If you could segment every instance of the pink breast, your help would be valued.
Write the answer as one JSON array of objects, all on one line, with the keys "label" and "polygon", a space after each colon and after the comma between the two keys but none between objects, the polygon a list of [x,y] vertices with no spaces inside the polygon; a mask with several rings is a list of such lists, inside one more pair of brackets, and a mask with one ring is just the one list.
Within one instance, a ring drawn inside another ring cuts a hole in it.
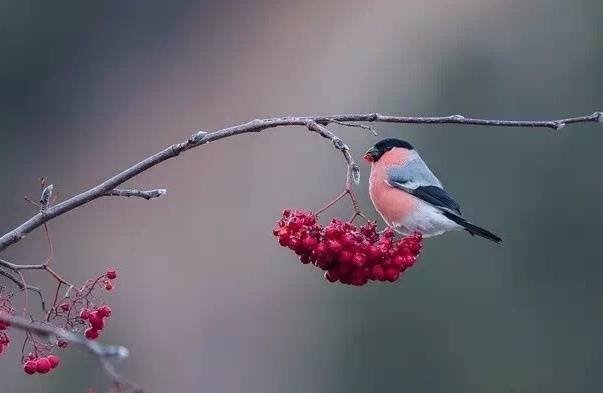
[{"label": "pink breast", "polygon": [[388,224],[397,226],[403,223],[408,214],[416,208],[416,199],[404,192],[388,185],[386,181],[387,177],[387,166],[378,162],[373,165],[369,182],[369,193],[374,205],[377,210]]}]

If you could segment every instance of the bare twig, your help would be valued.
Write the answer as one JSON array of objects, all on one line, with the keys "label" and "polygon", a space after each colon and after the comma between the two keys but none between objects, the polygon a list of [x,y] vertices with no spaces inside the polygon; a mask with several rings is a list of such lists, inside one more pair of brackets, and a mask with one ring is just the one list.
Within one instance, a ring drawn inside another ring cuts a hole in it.
[{"label": "bare twig", "polygon": [[53,269],[48,265],[48,261],[44,263],[40,264],[26,264],[28,265],[20,264],[16,264],[0,258],[0,266],[4,267],[18,274],[20,271],[27,270],[44,270],[48,272],[56,281],[62,284],[69,286],[74,286],[70,282],[66,280]]},{"label": "bare twig", "polygon": [[359,128],[368,130],[375,136],[379,135],[373,127],[362,124],[354,123],[347,123],[340,121],[331,119],[330,122],[331,123],[337,124],[342,126]]},{"label": "bare twig", "polygon": [[105,193],[105,195],[110,196],[135,197],[139,197],[148,200],[155,198],[159,198],[167,194],[167,189],[140,190],[136,189],[116,189],[118,188],[112,190]]},{"label": "bare twig", "polygon": [[42,310],[46,313],[46,307],[44,299],[43,294],[40,288],[26,284],[21,278],[18,278],[6,271],[0,268],[0,275],[6,277],[11,281],[21,290],[26,290],[36,292],[40,298]]},{"label": "bare twig", "polygon": [[603,122],[603,113],[595,112],[590,115],[547,121],[527,121],[493,120],[470,118],[459,115],[440,117],[416,117],[390,116],[377,113],[323,116],[286,117],[257,120],[212,132],[199,131],[185,142],[174,144],[128,168],[122,172],[91,188],[62,202],[41,211],[17,227],[4,234],[0,239],[0,252],[24,238],[30,232],[54,218],[103,196],[128,180],[166,160],[177,156],[181,153],[210,142],[246,133],[259,132],[272,128],[283,126],[303,126],[332,141],[335,147],[342,152],[351,171],[351,177],[356,180],[358,171],[346,145],[334,134],[325,127],[330,123],[369,122],[376,122],[406,124],[451,124],[502,127],[537,127],[558,130],[569,124],[589,122]]},{"label": "bare twig", "polygon": [[[113,383],[119,386],[126,385],[130,387],[135,387],[131,382],[127,381],[117,373],[112,362],[116,360],[121,360],[129,356],[129,351],[124,346],[108,346],[102,345],[95,341],[82,338],[64,329],[39,322],[35,322],[23,317],[10,315],[6,313],[0,313],[0,322],[8,323],[12,327],[29,333],[37,336],[45,340],[60,339],[73,345],[88,353],[96,359],[101,365]],[[135,389],[141,391],[139,387]]]}]

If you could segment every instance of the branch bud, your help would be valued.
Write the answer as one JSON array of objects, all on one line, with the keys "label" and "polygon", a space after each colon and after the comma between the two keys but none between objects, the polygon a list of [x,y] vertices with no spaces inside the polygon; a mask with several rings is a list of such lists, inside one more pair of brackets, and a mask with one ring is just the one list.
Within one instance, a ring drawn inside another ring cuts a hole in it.
[{"label": "branch bud", "polygon": [[53,192],[53,184],[49,185],[43,189],[40,199],[40,203],[41,209],[46,209],[48,206],[50,202]]}]

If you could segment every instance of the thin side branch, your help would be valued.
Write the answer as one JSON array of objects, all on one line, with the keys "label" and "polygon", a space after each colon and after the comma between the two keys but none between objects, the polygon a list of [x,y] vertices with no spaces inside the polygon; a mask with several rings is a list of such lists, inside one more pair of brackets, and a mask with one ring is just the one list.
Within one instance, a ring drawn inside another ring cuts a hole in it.
[{"label": "thin side branch", "polygon": [[470,118],[459,115],[440,117],[409,117],[384,115],[377,113],[324,116],[285,117],[257,120],[212,132],[198,131],[185,142],[174,144],[128,168],[122,172],[91,188],[56,205],[47,207],[17,227],[0,237],[0,252],[24,238],[27,234],[49,221],[76,208],[106,195],[125,182],[166,160],[173,158],[186,151],[210,142],[246,133],[259,132],[272,128],[283,126],[302,126],[332,141],[335,147],[342,152],[350,170],[351,176],[356,181],[358,177],[358,170],[346,145],[334,134],[325,127],[332,123],[340,124],[354,122],[375,122],[405,124],[448,124],[471,125],[499,127],[516,127],[549,128],[555,130],[560,130],[568,124],[591,122],[603,122],[603,115],[600,111],[589,115],[555,120],[541,121],[493,120]]},{"label": "thin side branch", "polygon": [[354,123],[347,123],[332,119],[330,122],[336,124],[347,127],[352,127],[364,129],[368,130],[375,136],[379,135],[373,127],[362,124]]},{"label": "thin side branch", "polygon": [[42,310],[46,313],[46,305],[44,299],[43,294],[40,288],[26,284],[21,279],[16,277],[8,272],[0,268],[0,276],[4,276],[14,283],[21,291],[26,290],[35,292],[39,295],[41,303]]},{"label": "thin side branch", "polygon": [[44,270],[48,272],[55,280],[61,284],[69,286],[74,286],[66,280],[53,269],[49,265],[49,259],[45,263],[39,264],[17,264],[7,261],[3,259],[0,259],[0,266],[4,267],[18,274],[24,270]]}]

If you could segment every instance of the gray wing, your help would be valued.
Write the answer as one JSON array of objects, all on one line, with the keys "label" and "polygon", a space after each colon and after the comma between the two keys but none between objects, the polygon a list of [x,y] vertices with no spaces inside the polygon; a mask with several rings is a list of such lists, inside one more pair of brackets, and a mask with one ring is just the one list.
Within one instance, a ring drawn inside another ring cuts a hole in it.
[{"label": "gray wing", "polygon": [[393,165],[388,170],[388,181],[391,183],[398,183],[404,185],[405,187],[414,189],[420,186],[434,186],[442,188],[442,185],[435,175],[430,170],[421,158],[418,155],[403,165]]},{"label": "gray wing", "polygon": [[388,182],[390,185],[408,193],[440,209],[461,216],[460,206],[442,187],[441,183],[425,164],[420,157],[416,157],[404,165],[392,166],[388,172]]},{"label": "gray wing", "polygon": [[420,186],[415,189],[410,189],[409,193],[414,196],[442,210],[448,209],[452,212],[460,216],[461,214],[460,205],[444,190],[435,186]]}]

